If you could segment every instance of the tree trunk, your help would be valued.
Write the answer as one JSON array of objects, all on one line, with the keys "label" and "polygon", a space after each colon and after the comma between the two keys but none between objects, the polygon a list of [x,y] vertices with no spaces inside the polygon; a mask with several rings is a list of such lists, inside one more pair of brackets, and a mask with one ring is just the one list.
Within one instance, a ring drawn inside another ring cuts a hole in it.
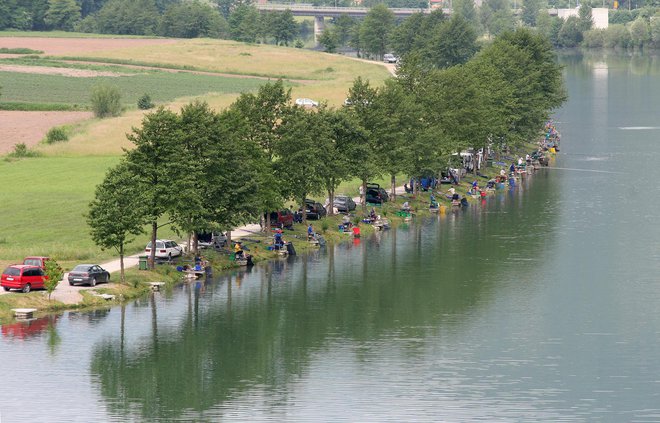
[{"label": "tree trunk", "polygon": [[265,222],[266,234],[270,234],[271,232],[271,221],[270,214],[271,213],[267,212],[265,214]]},{"label": "tree trunk", "polygon": [[125,278],[124,257],[124,247],[123,243],[120,243],[119,248],[120,269],[120,281],[122,284],[125,283]]},{"label": "tree trunk", "polygon": [[329,202],[328,207],[328,211],[327,215],[329,216],[333,216],[334,214],[334,198],[335,192],[334,194],[334,189],[330,190],[328,190],[328,198]]},{"label": "tree trunk", "polygon": [[197,255],[199,251],[199,244],[198,237],[196,232],[193,232],[192,237],[192,250],[195,255]]},{"label": "tree trunk", "polygon": [[306,194],[302,196],[302,213],[303,223],[306,227],[307,223],[307,213],[306,206],[305,202]]},{"label": "tree trunk", "polygon": [[231,235],[231,230],[228,230],[226,233],[226,242],[227,248],[231,249],[229,250],[231,251],[232,244]]},{"label": "tree trunk", "polygon": [[362,179],[362,188],[360,196],[360,202],[363,209],[364,210],[366,210],[366,187],[367,183],[366,179]]},{"label": "tree trunk", "polygon": [[151,249],[149,258],[148,262],[148,266],[152,271],[155,267],[156,243],[158,226],[157,221],[154,220],[152,223],[151,244]]},{"label": "tree trunk", "polygon": [[391,201],[396,201],[396,176],[393,172],[391,175]]}]

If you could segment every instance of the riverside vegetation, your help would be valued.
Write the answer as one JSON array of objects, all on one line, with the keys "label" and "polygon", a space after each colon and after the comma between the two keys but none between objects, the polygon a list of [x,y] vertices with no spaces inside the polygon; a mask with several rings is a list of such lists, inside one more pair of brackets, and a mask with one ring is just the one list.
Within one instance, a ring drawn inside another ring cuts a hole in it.
[{"label": "riverside vegetation", "polygon": [[348,92],[347,106],[336,109],[323,105],[313,112],[292,104],[290,90],[280,81],[263,85],[256,94],[243,94],[225,110],[216,112],[203,102],[196,101],[183,106],[179,113],[161,108],[144,116],[141,127],[136,127],[127,138],[135,145],[107,173],[87,214],[94,241],[106,249],[115,248],[123,255],[126,242],[148,229],[153,241],[158,235],[160,226],[170,226],[180,234],[229,229],[256,220],[264,211],[278,209],[293,200],[300,204],[310,195],[326,192],[331,199],[342,182],[357,180],[363,185],[381,175],[388,176],[393,188],[400,173],[417,178],[437,174],[446,167],[454,152],[469,148],[517,149],[537,136],[552,109],[558,107],[565,99],[560,68],[555,62],[551,45],[541,35],[522,29],[501,36],[464,64],[445,69],[429,68],[414,54],[399,65],[398,76],[377,87],[358,77]]}]

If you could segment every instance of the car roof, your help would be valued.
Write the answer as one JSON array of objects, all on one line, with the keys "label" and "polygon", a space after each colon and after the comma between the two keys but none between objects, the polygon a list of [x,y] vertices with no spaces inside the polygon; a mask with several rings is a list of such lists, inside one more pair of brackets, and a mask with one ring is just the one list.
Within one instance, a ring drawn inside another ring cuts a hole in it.
[{"label": "car roof", "polygon": [[16,268],[20,269],[29,268],[41,268],[38,266],[31,265],[17,264],[13,264],[15,265],[10,265],[6,267],[9,268]]},{"label": "car roof", "polygon": [[24,259],[24,260],[31,259],[51,259],[47,256],[26,256]]},{"label": "car roof", "polygon": [[79,264],[74,267],[83,266],[94,266],[97,264],[86,264],[82,263],[84,264]]}]

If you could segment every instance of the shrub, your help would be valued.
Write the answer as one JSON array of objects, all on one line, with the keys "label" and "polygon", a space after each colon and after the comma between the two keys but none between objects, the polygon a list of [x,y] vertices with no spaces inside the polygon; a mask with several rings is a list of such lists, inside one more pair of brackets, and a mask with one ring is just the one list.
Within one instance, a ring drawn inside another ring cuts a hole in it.
[{"label": "shrub", "polygon": [[27,48],[9,48],[4,47],[0,48],[0,53],[7,54],[43,54],[44,52],[40,50],[35,50]]},{"label": "shrub", "polygon": [[329,228],[329,222],[328,224],[327,220],[323,220],[321,224],[321,227],[322,233],[326,233]]},{"label": "shrub", "polygon": [[18,143],[14,145],[14,150],[8,154],[8,157],[15,158],[37,157],[41,154],[33,150],[29,149],[25,143]]},{"label": "shrub", "polygon": [[47,132],[46,137],[46,143],[50,144],[60,142],[68,141],[69,138],[66,129],[62,127],[53,127]]},{"label": "shrub", "polygon": [[295,42],[294,47],[300,49],[302,49],[304,47],[304,43],[301,39],[297,39]]},{"label": "shrub", "polygon": [[113,116],[118,116],[121,112],[121,104],[120,102],[121,96],[118,88],[105,85],[94,86],[92,90],[91,99],[92,109],[96,117],[103,118]]},{"label": "shrub", "polygon": [[156,106],[155,105],[152,101],[150,96],[146,93],[138,99],[137,105],[140,110],[147,110],[152,108]]}]

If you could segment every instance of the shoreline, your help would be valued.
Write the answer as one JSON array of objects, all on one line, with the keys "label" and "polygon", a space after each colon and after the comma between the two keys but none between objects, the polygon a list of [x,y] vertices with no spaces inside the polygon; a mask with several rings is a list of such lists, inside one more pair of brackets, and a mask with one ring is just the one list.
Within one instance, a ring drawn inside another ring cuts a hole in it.
[{"label": "shoreline", "polygon": [[[163,290],[170,290],[179,284],[190,282],[197,279],[187,279],[175,269],[175,265],[163,264],[154,271],[137,270],[137,258],[142,253],[125,257],[126,283],[114,283],[93,287],[67,286],[66,277],[57,286],[63,291],[74,291],[74,298],[67,297],[67,294],[57,295],[58,291],[54,291],[50,302],[46,290],[28,294],[16,293],[8,293],[0,296],[0,325],[18,321],[13,315],[11,308],[37,308],[36,316],[40,317],[69,310],[91,310],[95,308],[120,305],[132,300],[143,297],[152,292],[150,282],[164,282]],[[398,187],[396,199],[378,207],[377,213],[389,221],[391,230],[396,230],[400,224],[410,222],[409,218],[397,215],[404,201],[408,201],[413,212],[412,220],[445,214],[454,210],[443,188],[454,187],[461,197],[470,198],[469,203],[474,203],[475,198],[468,194],[473,178],[485,185],[487,179],[495,178],[500,170],[500,166],[492,166],[481,169],[486,171],[479,176],[470,173],[465,175],[457,185],[438,184],[436,188],[430,191],[421,191],[416,195],[403,192],[403,187]],[[282,259],[282,257],[266,248],[272,240],[272,236],[246,228],[257,229],[259,225],[247,225],[232,231],[232,239],[242,239],[255,264]],[[315,232],[323,235],[329,247],[353,240],[352,234],[340,233],[337,229],[344,215],[339,214],[318,220],[307,220],[315,227]],[[292,230],[285,230],[284,236],[285,241],[291,241],[298,254],[303,255],[319,248],[307,242],[306,225],[297,223]],[[200,250],[200,254],[208,260],[213,270],[213,278],[216,274],[242,268],[231,261],[227,253],[213,250]],[[360,223],[362,237],[369,237],[378,230],[372,224]],[[372,206],[368,206],[363,210],[359,203],[352,215],[352,221],[358,217],[362,219]],[[436,211],[430,212],[430,194],[435,194],[440,208]],[[116,263],[118,272],[118,259],[101,265],[102,267]],[[113,299],[107,299],[102,295],[111,295]],[[486,198],[493,193],[486,193]]]}]

